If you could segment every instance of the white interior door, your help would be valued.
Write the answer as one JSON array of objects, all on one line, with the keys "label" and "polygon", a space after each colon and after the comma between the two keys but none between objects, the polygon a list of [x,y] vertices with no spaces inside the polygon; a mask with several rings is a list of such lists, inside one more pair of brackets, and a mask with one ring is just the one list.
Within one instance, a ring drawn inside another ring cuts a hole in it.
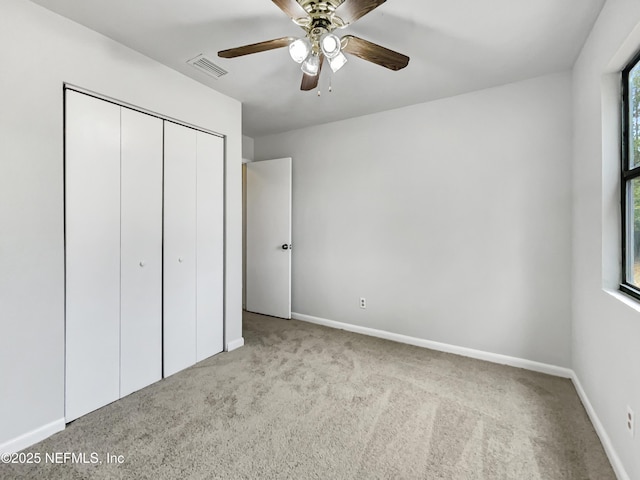
[{"label": "white interior door", "polygon": [[223,350],[223,247],[223,204],[224,142],[223,138],[202,132],[197,132],[197,263],[196,267],[197,273],[196,325],[197,337],[196,360],[200,361]]},{"label": "white interior door", "polygon": [[164,166],[164,294],[163,314],[164,320],[163,331],[164,377],[168,376],[196,363],[196,190],[196,161],[197,155],[196,130],[165,121]]},{"label": "white interior door", "polygon": [[122,397],[161,379],[162,371],[162,200],[163,120],[125,108],[121,109],[121,322],[120,397]]},{"label": "white interior door", "polygon": [[246,172],[246,310],[253,312],[289,319],[291,314],[291,158],[247,163]]},{"label": "white interior door", "polygon": [[120,368],[120,107],[73,91],[66,91],[65,162],[65,233],[66,267],[66,347],[65,421],[71,421],[119,398]]}]

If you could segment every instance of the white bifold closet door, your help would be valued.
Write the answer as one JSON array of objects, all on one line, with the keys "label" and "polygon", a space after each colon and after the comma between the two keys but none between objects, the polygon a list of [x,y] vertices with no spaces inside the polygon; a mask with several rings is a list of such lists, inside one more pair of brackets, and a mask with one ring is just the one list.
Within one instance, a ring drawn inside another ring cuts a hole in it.
[{"label": "white bifold closet door", "polygon": [[169,376],[223,350],[223,167],[224,143],[222,138],[169,122],[165,122],[164,155],[164,307],[163,315],[164,341],[164,377]]},{"label": "white bifold closet door", "polygon": [[164,375],[165,377],[196,363],[196,167],[196,131],[167,121],[165,125],[164,190],[164,302],[163,310],[164,346]]},{"label": "white bifold closet door", "polygon": [[224,161],[224,140],[220,137],[197,131],[197,229],[196,234],[197,252],[196,284],[197,282],[196,315],[197,341],[196,346],[196,361],[200,361],[222,351],[223,347],[223,275],[224,233],[223,229]]},{"label": "white bifold closet door", "polygon": [[120,107],[79,93],[67,91],[66,98],[65,210],[66,266],[66,351],[65,414],[67,422],[120,398]]},{"label": "white bifold closet door", "polygon": [[125,396],[161,379],[162,375],[162,196],[163,120],[122,107],[121,114],[121,307],[120,376],[120,397]]},{"label": "white bifold closet door", "polygon": [[66,357],[65,418],[70,421],[154,382],[161,378],[162,258],[162,120],[73,91],[66,91],[65,215],[66,241]]}]

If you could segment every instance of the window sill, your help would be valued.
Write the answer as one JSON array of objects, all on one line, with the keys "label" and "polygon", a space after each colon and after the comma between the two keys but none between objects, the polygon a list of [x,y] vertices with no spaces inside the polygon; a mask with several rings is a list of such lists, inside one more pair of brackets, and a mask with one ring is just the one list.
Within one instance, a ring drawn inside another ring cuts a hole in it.
[{"label": "window sill", "polygon": [[617,300],[623,303],[635,311],[640,313],[640,301],[629,295],[628,295],[622,291],[618,290],[613,290],[604,288],[604,293],[605,292]]}]

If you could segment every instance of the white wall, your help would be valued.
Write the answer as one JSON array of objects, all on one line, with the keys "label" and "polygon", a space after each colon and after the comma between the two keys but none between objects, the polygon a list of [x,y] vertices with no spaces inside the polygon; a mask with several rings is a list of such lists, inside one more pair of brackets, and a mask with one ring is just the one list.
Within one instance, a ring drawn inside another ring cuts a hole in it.
[{"label": "white wall", "polygon": [[3,0],[0,4],[0,167],[0,405],[0,445],[64,417],[64,256],[63,231],[63,82],[68,82],[147,109],[227,135],[226,184],[226,341],[241,339],[241,104],[108,39],[25,0]]},{"label": "white wall", "polygon": [[[363,117],[255,139],[256,160],[293,156],[293,310],[297,313],[565,367],[570,365],[570,269],[571,103],[570,74],[562,73],[442,100]],[[359,297],[367,297],[367,310],[359,309]]]},{"label": "white wall", "polygon": [[608,0],[575,66],[573,78],[574,100],[574,115],[573,282],[573,367],[605,432],[604,443],[613,447],[630,479],[640,479],[640,434],[632,439],[626,431],[625,419],[627,404],[640,416],[640,305],[614,292],[620,279],[619,228],[619,94],[620,70],[640,47],[640,3],[636,0]]},{"label": "white wall", "polygon": [[242,138],[242,155],[243,159],[251,161],[254,159],[254,139],[250,137],[243,135]]}]

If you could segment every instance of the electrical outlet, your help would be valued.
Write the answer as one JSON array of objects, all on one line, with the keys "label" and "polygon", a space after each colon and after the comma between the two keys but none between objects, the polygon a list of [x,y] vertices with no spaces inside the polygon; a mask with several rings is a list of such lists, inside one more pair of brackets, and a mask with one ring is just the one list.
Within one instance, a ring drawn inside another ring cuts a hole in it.
[{"label": "electrical outlet", "polygon": [[365,309],[366,309],[366,298],[362,297],[360,299],[360,308]]},{"label": "electrical outlet", "polygon": [[627,426],[627,430],[633,439],[634,435],[635,426],[634,423],[634,413],[630,406],[627,406],[627,414],[626,418]]}]

